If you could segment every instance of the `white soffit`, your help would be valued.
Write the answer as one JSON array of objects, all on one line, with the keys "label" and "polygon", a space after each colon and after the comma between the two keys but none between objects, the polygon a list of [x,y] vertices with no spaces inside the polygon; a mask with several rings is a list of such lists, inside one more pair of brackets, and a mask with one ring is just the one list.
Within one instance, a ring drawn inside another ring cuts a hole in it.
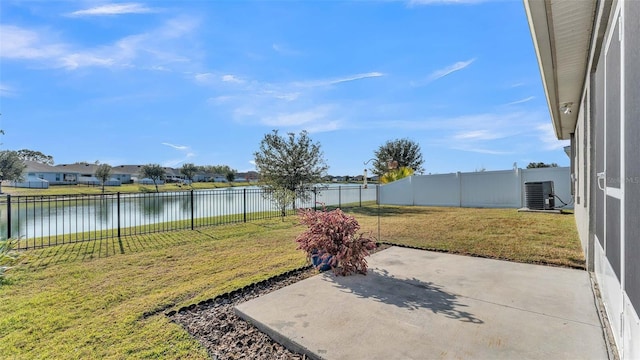
[{"label": "white soffit", "polygon": [[[569,139],[571,134],[575,129],[589,58],[589,52],[597,3],[595,0],[524,0],[525,7],[541,72],[544,87],[556,135],[560,139]],[[571,104],[569,113],[560,110],[564,104]]]}]

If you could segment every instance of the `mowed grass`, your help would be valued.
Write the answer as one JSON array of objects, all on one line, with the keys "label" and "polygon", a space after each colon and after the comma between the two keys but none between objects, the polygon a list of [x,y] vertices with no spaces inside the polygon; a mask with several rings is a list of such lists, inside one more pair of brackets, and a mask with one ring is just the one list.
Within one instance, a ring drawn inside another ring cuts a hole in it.
[{"label": "mowed grass", "polygon": [[73,244],[23,252],[20,262],[11,272],[7,283],[0,287],[0,358],[45,359],[203,358],[207,358],[206,351],[179,326],[170,322],[164,315],[165,311],[198,302],[272,276],[304,265],[307,259],[296,249],[293,240],[301,228],[293,224],[295,217],[284,222],[280,220],[214,227],[195,231],[179,231],[122,238],[123,254],[117,239]]},{"label": "mowed grass", "polygon": [[[295,216],[249,223],[127,237],[120,242],[116,239],[71,244],[23,252],[19,263],[9,274],[7,282],[0,287],[0,358],[33,359],[97,358],[106,359],[141,358],[207,358],[207,352],[179,326],[170,322],[163,312],[201,301],[303,265],[307,262],[293,240],[304,228],[298,225]],[[572,215],[555,215],[535,213],[519,213],[512,209],[474,209],[417,207],[369,206],[347,210],[358,218],[363,230],[377,237],[379,225],[381,241],[450,252],[532,263],[579,267],[584,263]]]},{"label": "mowed grass", "polygon": [[[383,206],[378,210],[372,207],[352,209],[363,216],[380,210],[380,241],[448,252],[521,262],[561,266],[583,269],[585,260],[580,245],[573,214],[569,213],[561,214],[518,212],[514,209],[458,208],[434,207],[405,207]],[[372,229],[377,237],[377,218],[366,216],[360,223],[368,229]]]}]

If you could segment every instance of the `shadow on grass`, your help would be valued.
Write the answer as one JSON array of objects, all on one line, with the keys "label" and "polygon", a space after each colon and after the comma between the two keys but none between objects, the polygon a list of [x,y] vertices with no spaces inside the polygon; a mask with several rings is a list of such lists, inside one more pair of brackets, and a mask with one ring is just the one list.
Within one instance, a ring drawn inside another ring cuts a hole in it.
[{"label": "shadow on grass", "polygon": [[79,242],[63,244],[37,249],[27,250],[22,253],[29,256],[23,257],[26,266],[30,268],[36,268],[76,261],[88,261],[94,259],[105,258],[116,255],[161,249],[169,249],[174,246],[182,244],[190,241],[186,236],[176,236],[175,233],[151,233],[149,234],[124,236],[120,239],[116,238],[103,239],[99,240],[90,240]]},{"label": "shadow on grass", "polygon": [[436,314],[441,314],[448,318],[476,324],[483,324],[484,322],[462,308],[468,307],[458,301],[458,295],[445,291],[442,287],[430,282],[425,282],[415,278],[411,279],[399,279],[392,276],[385,270],[370,270],[367,275],[369,281],[364,281],[358,276],[348,276],[344,277],[332,276],[326,276],[324,280],[333,282],[342,291],[349,292],[359,297],[368,299],[410,310],[427,309]]},{"label": "shadow on grass", "polygon": [[[438,212],[431,208],[411,206],[402,207],[390,206],[379,206],[371,205],[373,206],[354,207],[341,209],[346,213],[355,214],[374,217],[377,216],[385,217],[390,216],[397,216],[413,214],[420,214],[424,215]],[[327,207],[327,210],[332,210],[337,207]]]}]

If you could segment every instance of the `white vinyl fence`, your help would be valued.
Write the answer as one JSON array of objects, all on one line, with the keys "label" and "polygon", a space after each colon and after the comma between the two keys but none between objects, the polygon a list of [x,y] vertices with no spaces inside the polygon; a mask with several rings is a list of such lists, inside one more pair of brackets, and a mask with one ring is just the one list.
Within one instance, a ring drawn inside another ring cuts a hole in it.
[{"label": "white vinyl fence", "polygon": [[570,167],[556,167],[554,168],[519,169],[510,170],[444,174],[438,175],[416,175],[387,184],[380,187],[380,203],[392,205],[444,206],[467,207],[516,208],[525,207],[525,182],[553,181],[556,207],[564,206],[559,199],[568,204],[565,208],[573,208],[570,171]]}]

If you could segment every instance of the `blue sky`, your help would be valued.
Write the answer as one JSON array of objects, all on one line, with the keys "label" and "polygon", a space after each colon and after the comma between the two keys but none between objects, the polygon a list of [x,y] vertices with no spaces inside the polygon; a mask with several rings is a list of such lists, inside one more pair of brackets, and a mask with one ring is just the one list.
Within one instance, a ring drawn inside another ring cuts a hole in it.
[{"label": "blue sky", "polygon": [[226,164],[240,171],[254,170],[251,162],[263,136],[275,128],[284,133],[306,129],[321,145],[332,175],[362,174],[363,164],[384,141],[407,137],[421,145],[426,173],[508,169],[539,161],[567,166],[570,161],[562,149],[568,143],[555,140],[522,1],[443,0],[377,1],[177,1],[117,2],[99,1],[1,1],[0,8],[0,126],[6,133],[1,137],[2,149],[33,149],[53,156],[57,164],[96,160],[113,165],[157,163],[177,168],[187,161],[200,165]]}]

